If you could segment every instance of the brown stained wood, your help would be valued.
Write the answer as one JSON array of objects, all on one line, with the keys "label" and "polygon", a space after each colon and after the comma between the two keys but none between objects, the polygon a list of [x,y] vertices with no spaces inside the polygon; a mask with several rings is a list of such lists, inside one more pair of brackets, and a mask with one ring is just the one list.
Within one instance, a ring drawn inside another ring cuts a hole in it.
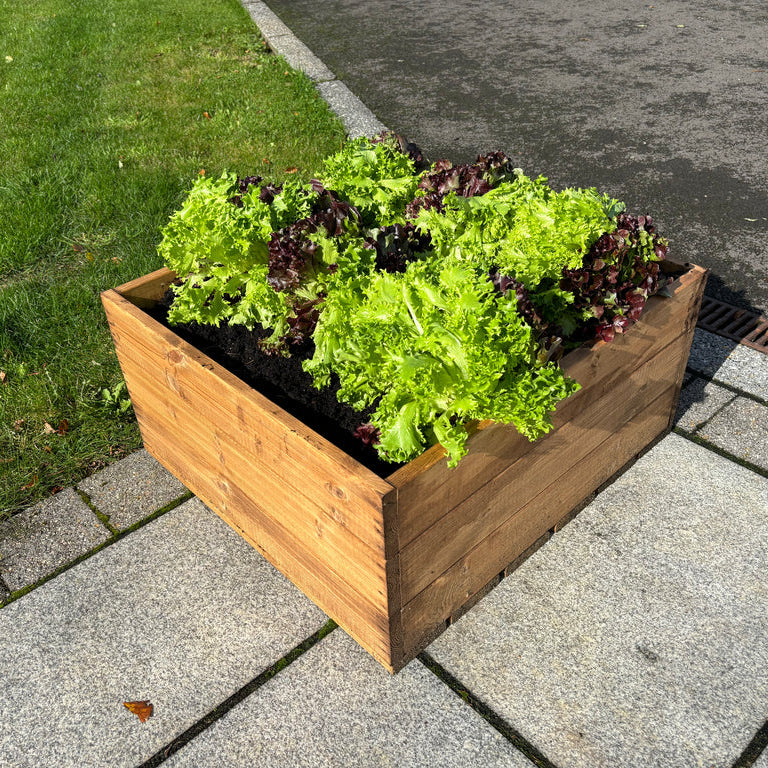
[{"label": "brown stained wood", "polygon": [[[270,467],[300,493],[313,497],[330,517],[369,545],[384,550],[382,498],[393,490],[390,485],[264,397],[114,292],[106,292],[103,296],[118,356],[132,354],[151,359],[151,367],[180,401],[189,399],[213,421],[231,426],[232,434],[253,442],[243,447],[263,464]],[[141,403],[145,396],[125,377],[133,402]],[[147,396],[168,399],[168,394],[152,391]],[[293,472],[287,471],[291,467],[301,469]]]},{"label": "brown stained wood", "polygon": [[[321,506],[312,498],[297,492],[270,469],[258,461],[258,456],[238,442],[238,433],[229,431],[218,421],[211,421],[207,414],[194,403],[177,397],[169,409],[171,391],[165,391],[147,375],[131,350],[125,350],[120,359],[126,373],[134,383],[143,382],[142,391],[144,398],[138,405],[137,417],[143,429],[146,423],[162,426],[169,450],[185,455],[191,450],[196,451],[196,460],[190,463],[198,472],[214,477],[245,495],[259,500],[259,507],[289,533],[299,540],[359,593],[386,613],[387,597],[385,565],[381,548],[375,550],[366,545],[335,520],[327,516]],[[190,488],[195,491],[194,481]]]},{"label": "brown stained wood", "polygon": [[428,587],[403,607],[403,624],[406,629],[404,656],[406,660],[414,657],[423,647],[423,639],[431,637],[435,627],[440,625],[509,563],[549,530],[562,516],[564,509],[571,509],[636,455],[639,450],[665,431],[668,411],[674,404],[674,388],[670,387],[652,404],[606,440],[579,463],[571,466],[561,478],[521,509],[436,579]]},{"label": "brown stained wood", "polygon": [[305,542],[290,535],[273,520],[250,498],[224,479],[190,469],[196,461],[204,463],[210,458],[196,446],[183,446],[183,452],[169,445],[161,424],[153,421],[153,426],[146,430],[145,443],[147,450],[192,490],[196,495],[263,555],[324,611],[333,617],[362,646],[387,668],[391,668],[390,619],[381,608],[373,605],[353,589],[329,567],[328,563],[309,549]]},{"label": "brown stained wood", "polygon": [[532,444],[511,428],[490,422],[472,425],[468,455],[455,470],[447,470],[443,448],[436,445],[384,481],[142,311],[160,298],[175,275],[164,269],[101,295],[147,450],[287,576],[391,672],[399,669],[446,626],[447,619],[552,527],[667,427],[679,392],[706,271],[696,267],[676,281],[674,300],[653,299],[638,325],[609,345],[601,343],[568,354],[562,365],[584,388],[559,406],[553,418],[556,431]]},{"label": "brown stained wood", "polygon": [[176,273],[166,268],[162,268],[123,285],[119,289],[120,295],[129,296],[131,303],[142,308],[151,308],[161,299],[169,287],[176,278]]},{"label": "brown stained wood", "polygon": [[[468,440],[469,453],[455,469],[448,469],[441,446],[436,446],[387,478],[398,490],[401,513],[399,523],[400,546],[404,547],[459,502],[480,488],[510,464],[527,454],[534,445],[510,426],[485,422]],[[559,404],[552,419],[555,430],[612,388],[623,378],[651,358],[681,332],[681,326],[692,331],[696,316],[690,308],[703,288],[706,271],[697,266],[676,281],[673,299],[653,297],[639,323],[610,343],[596,342],[591,348],[574,350],[560,362],[565,371],[582,385],[581,390]]]},{"label": "brown stained wood", "polygon": [[702,303],[708,275],[708,271],[701,267],[693,266],[692,275],[685,275],[682,279],[692,281],[697,280],[693,285],[694,293],[688,303],[688,314],[684,329],[684,335],[687,339],[687,344],[678,362],[677,377],[677,384],[674,399],[675,407],[670,409],[668,427],[671,428],[676,414],[676,407],[682,388],[691,347],[696,329],[698,317]]},{"label": "brown stained wood", "polygon": [[675,387],[677,363],[684,351],[687,337],[682,336],[558,430],[535,442],[526,454],[472,495],[462,501],[403,549],[401,555],[401,587],[404,604],[408,602],[434,579],[520,508],[559,478],[571,466],[580,461],[626,421],[645,408],[670,386]]},{"label": "brown stained wood", "polygon": [[[206,469],[221,474],[228,470],[221,447],[227,446],[233,467],[239,467],[245,483],[252,485],[258,493],[263,492],[256,479],[264,476],[264,492],[273,494],[283,505],[302,510],[302,516],[317,515],[316,529],[338,528],[338,534],[349,541],[349,549],[353,552],[361,545],[364,552],[369,550],[380,558],[384,551],[384,543],[381,536],[375,537],[376,525],[365,519],[365,508],[361,506],[360,516],[351,518],[352,525],[346,526],[347,518],[334,507],[329,509],[322,495],[314,491],[306,472],[294,472],[294,485],[279,475],[279,466],[275,460],[263,460],[267,440],[264,435],[255,436],[247,431],[232,429],[218,418],[211,418],[195,399],[173,398],[173,388],[162,386],[153,375],[143,379],[142,356],[134,356],[134,351],[126,350],[121,356],[121,362],[133,372],[133,381],[141,384],[141,397],[133,401],[141,427],[145,420],[142,415],[145,408],[151,408],[152,416],[168,417],[169,440],[176,440],[179,432],[189,433],[197,440],[207,440],[218,448],[215,457]],[[295,487],[297,478],[307,481],[299,492]],[[370,544],[357,535],[358,530],[372,539]],[[300,466],[288,455],[289,468]]]},{"label": "brown stained wood", "polygon": [[[228,389],[245,396],[265,417],[262,424],[267,429],[281,428],[287,435],[290,446],[299,442],[311,445],[320,455],[312,458],[318,458],[329,468],[337,471],[359,485],[378,504],[379,496],[392,490],[392,486],[311,429],[253,389],[203,353],[177,336],[172,331],[150,317],[133,304],[136,293],[154,295],[167,279],[163,273],[168,270],[161,270],[145,277],[152,279],[147,286],[142,286],[142,278],[133,282],[138,286],[124,296],[116,291],[105,291],[101,298],[123,312],[122,320],[124,328],[132,326],[139,334],[139,338],[134,338],[134,342],[149,341],[154,348],[160,348],[168,362],[180,367],[185,361],[178,358],[177,352],[190,361],[215,374],[222,380]],[[306,445],[300,445],[301,449],[306,450]]]}]

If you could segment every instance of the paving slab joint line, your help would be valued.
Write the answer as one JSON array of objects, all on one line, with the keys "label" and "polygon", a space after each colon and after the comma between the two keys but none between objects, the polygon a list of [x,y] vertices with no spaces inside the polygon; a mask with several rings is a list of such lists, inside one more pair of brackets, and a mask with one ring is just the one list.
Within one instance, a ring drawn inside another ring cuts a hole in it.
[{"label": "paving slab joint line", "polygon": [[[740,396],[746,396],[745,393],[742,393],[729,388],[728,390],[735,396],[727,401],[713,411],[708,417],[697,423],[689,430],[682,430],[689,434],[695,434],[720,414],[732,404],[736,397]],[[708,380],[703,377],[697,376],[696,378],[703,379],[707,384],[712,380]],[[690,386],[694,379],[692,379],[686,386]],[[761,401],[757,400],[758,404],[763,404]],[[676,427],[679,429],[684,429],[681,427]],[[750,398],[754,400],[756,398]]]},{"label": "paving slab joint line", "polygon": [[753,393],[740,389],[732,384],[721,380],[716,377],[710,377],[703,373],[692,368],[687,367],[685,371],[692,376],[708,383],[712,383],[737,395],[753,401],[759,404],[768,406],[768,400],[764,399]]},{"label": "paving slab joint line", "polygon": [[428,669],[515,747],[519,751],[539,768],[559,768],[490,707],[473,694],[456,678],[425,651],[418,655],[417,659]]},{"label": "paving slab joint line", "polygon": [[752,768],[752,767],[768,746],[768,721],[767,721],[756,734],[733,765],[732,768]]},{"label": "paving slab joint line", "polygon": [[768,470],[731,453],[724,449],[706,440],[697,434],[687,432],[679,427],[673,427],[672,432],[708,450],[763,477],[768,478]]},{"label": "paving slab joint line", "polygon": [[114,536],[118,535],[119,530],[109,522],[109,516],[101,512],[100,512],[87,493],[76,486],[74,490],[99,520],[110,532]]},{"label": "paving slab joint line", "polygon": [[6,594],[9,598],[11,591],[9,587],[4,580],[0,574],[0,608],[4,606],[5,602],[1,595]]},{"label": "paving slab joint line", "polygon": [[4,607],[88,559],[103,549],[112,545],[136,530],[144,526],[192,498],[193,494],[188,491],[177,499],[160,508],[146,517],[123,530],[112,534],[112,536],[100,544],[65,564],[33,583],[11,592],[9,596],[5,601],[0,603],[0,608]]},{"label": "paving slab joint line", "polygon": [[281,671],[321,641],[339,626],[330,618],[323,627],[294,648],[275,663],[222,702],[142,764],[137,768],[156,768],[225,715],[246,698],[265,684]]}]

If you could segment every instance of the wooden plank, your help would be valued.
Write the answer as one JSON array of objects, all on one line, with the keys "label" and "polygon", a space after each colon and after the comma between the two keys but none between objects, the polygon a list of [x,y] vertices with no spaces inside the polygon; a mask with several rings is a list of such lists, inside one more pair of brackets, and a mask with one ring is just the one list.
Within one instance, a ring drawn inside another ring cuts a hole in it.
[{"label": "wooden plank", "polygon": [[183,482],[207,505],[253,546],[324,611],[334,618],[349,634],[387,668],[391,668],[391,652],[389,635],[390,621],[386,611],[370,603],[329,567],[329,563],[309,550],[303,541],[296,538],[280,526],[250,497],[244,495],[236,486],[220,476],[198,472],[197,468],[210,460],[210,456],[200,449],[200,443],[183,446],[183,450],[170,446],[162,425],[153,420],[146,432],[145,443],[147,450]]},{"label": "wooden plank", "polygon": [[[103,298],[119,359],[137,354],[140,361],[145,356],[154,361],[155,375],[181,400],[190,399],[216,423],[232,425],[230,432],[253,440],[244,449],[259,463],[269,467],[295,490],[316,500],[328,515],[367,544],[384,551],[384,527],[382,498],[393,490],[390,485],[237,378],[116,293],[107,291]],[[126,377],[131,398],[140,403],[144,394],[132,390],[131,381]],[[168,399],[167,395],[153,391],[147,396]]]},{"label": "wooden plank", "polygon": [[171,284],[176,278],[176,273],[166,268],[162,268],[120,286],[115,290],[121,295],[128,298],[136,306],[143,308],[151,308],[161,299]]},{"label": "wooden plank", "polygon": [[531,450],[473,494],[454,507],[402,550],[401,559],[401,590],[405,604],[509,517],[552,484],[573,465],[580,462],[610,434],[651,403],[665,390],[676,385],[677,364],[688,341],[686,336],[680,336],[677,340],[556,431],[533,444]]},{"label": "wooden plank", "polygon": [[[236,423],[228,432],[227,417],[232,421],[232,411],[212,409],[210,400],[220,403],[215,382],[194,381],[192,374],[203,377],[212,372],[204,366],[177,369],[183,361],[171,357],[177,346],[162,348],[141,331],[137,338],[125,322],[118,322],[116,347],[130,388],[147,450],[180,479],[253,544],[390,670],[400,654],[392,649],[391,638],[397,639],[402,649],[400,604],[391,616],[388,592],[394,579],[385,566],[382,540],[378,537],[374,551],[341,524],[336,513],[328,515],[306,481],[311,472],[289,463],[282,468],[295,474],[303,481],[302,494],[273,473],[280,465],[263,464],[249,439],[249,430]],[[379,499],[394,520],[394,489]],[[279,451],[285,445],[280,441],[276,458],[286,459]],[[270,441],[261,434],[261,445]],[[360,515],[352,519],[359,525]]]},{"label": "wooden plank", "polygon": [[[468,440],[469,453],[455,469],[448,469],[440,446],[436,446],[388,477],[388,481],[398,487],[400,510],[399,528],[400,546],[404,547],[465,497],[476,491],[510,464],[528,453],[534,445],[510,426],[486,422],[479,425],[477,431]],[[691,316],[692,305],[696,304],[696,297],[703,289],[705,271],[697,267],[677,280],[673,298],[653,297],[639,323],[610,343],[596,342],[591,348],[575,350],[567,355],[561,363],[564,370],[582,385],[581,390],[559,404],[553,418],[554,429],[560,427],[666,346],[684,328],[689,329],[695,322],[695,314]]]},{"label": "wooden plank", "polygon": [[[157,406],[163,393],[159,393],[158,400],[140,403],[137,415],[143,430],[146,425],[154,426],[159,437],[167,443],[167,452],[176,451],[185,457],[194,448],[196,473],[214,477],[219,482],[254,500],[260,509],[324,563],[359,594],[385,613],[388,609],[387,586],[383,553],[369,547],[327,515],[315,501],[294,491],[268,468],[257,464],[226,430],[206,421],[190,403],[176,402],[171,414],[167,407]],[[140,374],[134,361],[128,361],[126,370],[132,372],[134,383]],[[143,389],[146,394],[154,385],[148,381]]]},{"label": "wooden plank", "polygon": [[665,431],[668,411],[674,403],[674,387],[670,387],[650,407],[642,411],[617,432],[611,435],[578,464],[572,465],[560,479],[531,501],[442,574],[403,608],[403,624],[405,628],[405,660],[411,658],[421,650],[424,640],[430,637],[434,630],[526,548],[549,530],[563,515],[563,510],[570,510],[619,470],[645,446]]},{"label": "wooden plank", "polygon": [[216,476],[251,496],[283,526],[305,541],[307,547],[316,550],[338,568],[352,569],[349,578],[358,590],[375,600],[386,593],[382,545],[377,550],[367,546],[330,516],[311,496],[306,496],[285,483],[271,468],[258,461],[242,432],[228,429],[226,424],[210,417],[197,401],[175,398],[157,382],[157,366],[146,366],[152,359],[137,354],[130,347],[121,354],[121,364],[134,389],[140,386],[141,396],[134,404],[141,427],[150,424],[163,425],[163,435],[171,449],[185,450],[192,443],[206,458],[206,462],[197,464],[197,471]]},{"label": "wooden plank", "polygon": [[684,328],[683,334],[688,341],[678,362],[678,366],[674,402],[675,406],[670,411],[668,428],[672,427],[676,412],[676,408],[682,387],[699,314],[709,271],[701,267],[695,266],[691,273],[682,278],[693,282],[693,296],[689,303],[689,313]]}]

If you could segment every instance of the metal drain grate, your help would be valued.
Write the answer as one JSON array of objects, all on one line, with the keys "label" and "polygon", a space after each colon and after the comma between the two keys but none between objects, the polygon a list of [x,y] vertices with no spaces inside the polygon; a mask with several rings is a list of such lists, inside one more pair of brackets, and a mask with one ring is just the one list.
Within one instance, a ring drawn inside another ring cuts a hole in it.
[{"label": "metal drain grate", "polygon": [[697,326],[703,329],[738,342],[758,351],[768,354],[768,318],[759,316],[755,313],[741,309],[717,300],[704,296],[698,319]]}]

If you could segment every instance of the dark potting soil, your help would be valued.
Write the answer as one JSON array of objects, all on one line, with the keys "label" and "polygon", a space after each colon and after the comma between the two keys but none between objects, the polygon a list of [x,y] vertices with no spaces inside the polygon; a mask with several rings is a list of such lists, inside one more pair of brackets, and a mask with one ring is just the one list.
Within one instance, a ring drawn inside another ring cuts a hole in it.
[{"label": "dark potting soil", "polygon": [[259,340],[270,334],[259,327],[251,331],[240,325],[231,326],[224,323],[218,327],[192,323],[169,326],[166,315],[173,295],[169,291],[158,305],[147,312],[179,336],[318,433],[381,477],[386,477],[403,464],[382,462],[374,448],[365,444],[353,434],[356,428],[369,420],[372,411],[358,412],[337,400],[338,382],[334,382],[331,387],[319,390],[312,385],[312,377],[302,369],[301,363],[312,356],[315,347],[311,341],[291,348],[291,357],[264,354],[259,346]]}]

